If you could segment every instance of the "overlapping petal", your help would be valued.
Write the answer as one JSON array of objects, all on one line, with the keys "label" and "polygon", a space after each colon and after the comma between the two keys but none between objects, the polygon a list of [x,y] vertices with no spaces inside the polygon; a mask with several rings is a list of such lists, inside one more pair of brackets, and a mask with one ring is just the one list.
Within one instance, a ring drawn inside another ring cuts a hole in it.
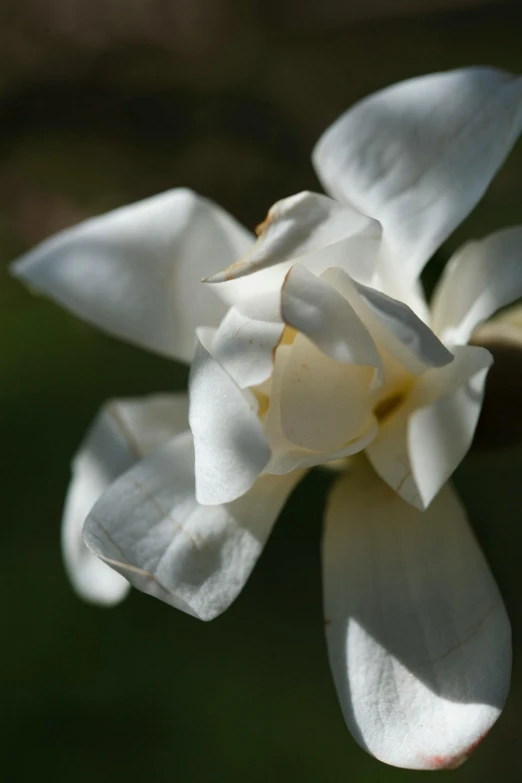
[{"label": "overlapping petal", "polygon": [[489,68],[473,68],[413,79],[377,93],[348,111],[320,139],[314,152],[315,168],[332,198],[307,191],[275,203],[254,238],[221,209],[188,190],[178,189],[85,222],[41,244],[14,265],[15,274],[105,331],[168,356],[191,361],[189,412],[185,399],[163,396],[141,401],[116,401],[103,408],[75,459],[62,530],[64,556],[73,584],[89,600],[110,605],[124,596],[129,584],[203,620],[214,619],[236,599],[252,570],[286,498],[308,468],[366,451],[368,458],[356,457],[329,497],[323,548],[325,607],[330,662],[346,721],[362,747],[389,764],[416,769],[453,768],[466,759],[497,718],[510,685],[510,628],[500,596],[454,492],[446,482],[470,446],[480,412],[490,354],[482,348],[463,346],[475,327],[522,292],[521,227],[507,229],[463,248],[447,269],[435,297],[431,330],[419,275],[428,258],[477,203],[522,130],[522,80]]},{"label": "overlapping petal", "polygon": [[85,525],[85,541],[93,552],[123,574],[136,588],[202,620],[211,620],[226,609],[241,591],[253,568],[284,502],[303,474],[298,472],[283,476],[261,476],[249,492],[227,505],[201,506],[195,499],[194,453],[192,435],[188,432],[175,438],[164,447],[139,463],[112,485],[95,506]]},{"label": "overlapping petal", "polygon": [[384,248],[379,265],[391,267],[385,272],[390,285],[395,277],[413,281],[431,255],[476,205],[517,139],[522,129],[522,80],[502,71],[483,66],[424,76],[396,84],[363,100],[340,117],[322,136],[314,149],[313,162],[326,191],[335,198],[378,220],[382,224]]},{"label": "overlapping petal", "polygon": [[356,282],[341,268],[330,268],[323,273],[322,278],[340,293],[352,306],[355,312],[366,326],[375,341],[412,375],[419,375],[431,367],[439,367],[449,364],[453,359],[453,355],[426,324],[421,320],[409,306],[375,289]]},{"label": "overlapping petal", "polygon": [[[259,385],[269,378],[273,371],[274,352],[282,337],[285,325],[281,317],[276,312],[274,320],[246,314],[238,307],[232,306],[222,321],[212,342],[212,355],[226,371],[241,389]],[[277,300],[280,300],[281,294],[276,292],[269,302],[257,298],[252,302],[258,309],[262,309],[265,301],[268,306],[277,305]]]},{"label": "overlapping petal", "polygon": [[468,243],[462,247],[446,265],[433,299],[432,308],[432,327],[447,344],[466,344],[473,331],[497,310],[522,296],[522,226],[515,226],[495,232],[482,240]]},{"label": "overlapping petal", "polygon": [[281,305],[282,316],[285,323],[310,339],[323,354],[340,363],[365,365],[374,368],[378,377],[382,369],[380,356],[375,343],[369,331],[350,302],[329,283],[328,271],[318,278],[303,266],[295,265],[289,270],[282,288]]},{"label": "overlapping petal", "polygon": [[253,241],[253,237],[222,209],[189,190],[179,188],[86,221],[47,240],[14,264],[13,272],[36,289],[52,297],[72,312],[115,336],[163,354],[189,362],[194,353],[194,331],[197,326],[216,326],[227,311],[226,305],[210,286],[201,285],[201,279],[228,264],[245,253]]},{"label": "overlapping petal", "polygon": [[285,325],[305,335],[326,355],[339,362],[366,365],[374,368],[375,383],[380,382],[382,373],[381,360],[376,346],[369,332],[349,302],[331,286],[301,265],[295,263],[281,278],[279,287],[246,299],[230,309],[227,315],[223,320],[212,341],[212,354],[242,389],[261,384],[269,378],[272,372],[276,348],[282,340]]},{"label": "overlapping petal", "polygon": [[248,389],[242,390],[210,352],[213,334],[199,329],[196,352],[191,368],[189,384],[189,420],[194,439],[195,456],[196,494],[199,504],[219,504],[231,502],[249,490],[269,460],[270,449],[257,413],[257,400]]},{"label": "overlapping petal", "polygon": [[[297,444],[290,441],[283,430],[282,419],[282,397],[283,383],[293,348],[291,345],[281,345],[277,348],[274,369],[272,378],[270,400],[266,418],[265,431],[270,443],[272,455],[265,471],[276,474],[284,474],[294,470],[304,469],[345,458],[363,450],[374,438],[378,430],[377,421],[371,413],[354,428],[359,432],[354,439],[342,444],[340,448],[328,451],[317,451]],[[362,369],[368,373],[368,367],[356,369]],[[368,411],[364,407],[363,414]]]},{"label": "overlapping petal", "polygon": [[[378,223],[349,206],[343,205],[323,195],[305,191],[277,202],[271,208],[264,222],[257,228],[258,240],[245,257],[211,277],[208,282],[217,283],[240,278],[275,265],[291,262],[312,255],[311,259],[301,261],[316,274],[321,261],[315,251],[323,251],[328,247],[352,238],[364,239],[352,247],[343,243],[342,251],[349,265],[352,257],[354,266],[370,279],[375,264],[380,236],[380,227]],[[364,264],[360,259],[364,255]]]},{"label": "overlapping petal", "polygon": [[509,689],[511,658],[509,622],[497,588],[456,495],[449,485],[444,487],[425,513],[419,512],[396,495],[363,463],[337,482],[329,500],[323,544],[324,601],[329,658],[340,702],[349,728],[360,745],[383,762],[400,767],[431,770],[455,767],[463,763],[498,718]]},{"label": "overlapping petal", "polygon": [[380,423],[378,436],[369,445],[366,452],[377,473],[406,501],[419,508],[426,508],[442,486],[452,474],[469,449],[481,410],[486,374],[492,362],[492,356],[486,349],[475,346],[456,346],[454,363],[442,368],[429,370],[417,380],[403,404]]},{"label": "overlapping petal", "polygon": [[186,429],[188,425],[188,400],[185,394],[175,395],[157,395],[139,400],[114,400],[104,406],[96,418],[74,459],[72,469],[73,473],[65,504],[62,523],[62,548],[65,566],[70,579],[77,592],[86,600],[96,603],[108,605],[116,603],[124,597],[129,587],[128,582],[91,553],[84,544],[82,536],[83,524],[95,503],[106,489],[122,474],[147,454],[165,443],[177,433]]},{"label": "overlapping petal", "polygon": [[334,452],[358,438],[365,431],[372,416],[372,399],[370,393],[374,376],[373,368],[356,364],[347,364],[333,360],[321,352],[304,335],[298,335],[292,345],[282,379],[280,404],[282,430],[287,440],[295,445],[318,452]]}]

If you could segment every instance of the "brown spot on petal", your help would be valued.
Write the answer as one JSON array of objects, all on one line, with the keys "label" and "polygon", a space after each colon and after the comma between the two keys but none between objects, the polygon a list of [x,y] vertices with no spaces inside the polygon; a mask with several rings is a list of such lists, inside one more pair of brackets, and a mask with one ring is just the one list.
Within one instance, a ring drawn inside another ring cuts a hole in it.
[{"label": "brown spot on petal", "polygon": [[225,274],[225,278],[227,281],[235,278],[236,274],[247,266],[247,259],[241,259],[231,265],[224,270]]}]

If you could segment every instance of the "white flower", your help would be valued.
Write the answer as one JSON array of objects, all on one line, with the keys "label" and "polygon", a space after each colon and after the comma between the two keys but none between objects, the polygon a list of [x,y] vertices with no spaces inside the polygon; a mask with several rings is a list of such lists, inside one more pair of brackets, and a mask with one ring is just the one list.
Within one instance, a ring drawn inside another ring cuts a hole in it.
[{"label": "white flower", "polygon": [[[77,456],[64,516],[64,556],[75,587],[90,600],[111,604],[123,596],[128,583],[206,621],[225,610],[241,591],[289,494],[309,467],[362,452],[335,481],[326,512],[323,552],[325,611],[330,662],[346,721],[358,742],[378,758],[393,765],[421,769],[452,767],[464,761],[497,718],[507,695],[510,675],[510,628],[500,595],[448,479],[469,448],[480,411],[485,377],[492,358],[485,349],[466,345],[473,330],[499,308],[522,294],[522,227],[509,228],[466,246],[449,262],[429,310],[418,277],[430,256],[477,203],[522,130],[522,81],[498,70],[475,68],[417,78],[394,86],[359,103],[328,129],[313,151],[315,168],[330,197],[306,192],[277,202],[260,228],[257,242],[224,211],[187,190],[175,190],[84,223],[43,243],[14,266],[15,273],[83,318],[122,338],[191,364],[189,426],[185,399],[176,395],[109,403],[100,413]],[[84,538],[95,557],[80,542],[85,517]]]}]

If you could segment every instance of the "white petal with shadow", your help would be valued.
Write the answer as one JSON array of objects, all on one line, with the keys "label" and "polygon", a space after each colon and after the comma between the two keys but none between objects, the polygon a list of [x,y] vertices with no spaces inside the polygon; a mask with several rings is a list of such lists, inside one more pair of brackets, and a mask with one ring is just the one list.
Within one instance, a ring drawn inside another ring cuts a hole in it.
[{"label": "white petal with shadow", "polygon": [[245,257],[210,278],[208,282],[219,283],[240,278],[272,266],[300,259],[344,240],[361,235],[374,238],[380,238],[380,225],[351,207],[339,203],[323,195],[306,191],[276,202],[271,208],[264,222],[257,228],[258,240]]},{"label": "white petal with shadow", "polygon": [[136,588],[202,620],[211,620],[226,610],[243,588],[262,550],[274,523],[288,496],[303,474],[297,471],[285,476],[262,476],[245,495],[231,503],[222,505],[202,506],[195,499],[194,451],[192,435],[188,432],[178,436],[125,474],[104,494],[94,508],[85,526],[85,541],[91,550],[125,576]]},{"label": "white petal with shadow", "polygon": [[214,334],[209,330],[198,330],[197,347],[189,378],[189,420],[194,439],[195,456],[196,494],[198,501],[203,504],[219,504],[231,502],[250,489],[270,458],[270,449],[257,414],[257,402],[253,394],[247,389],[242,390],[211,353]]},{"label": "white petal with shadow", "polygon": [[510,627],[501,597],[459,501],[450,485],[446,485],[424,514],[408,505],[380,480],[362,459],[351,473],[338,480],[329,499],[323,543],[324,606],[329,659],[343,713],[353,736],[364,749],[385,763],[403,768],[431,770],[458,767],[470,754],[498,718],[509,689],[511,661]]},{"label": "white petal with shadow", "polygon": [[419,375],[431,367],[440,367],[450,363],[453,359],[453,355],[426,324],[409,306],[373,288],[356,282],[341,268],[331,267],[323,273],[322,279],[338,291],[351,305],[372,336],[376,343],[385,350],[412,375]]},{"label": "white petal with shadow", "polygon": [[414,281],[432,254],[477,204],[516,141],[522,129],[522,79],[500,70],[484,67],[473,67],[414,78],[394,85],[365,98],[344,114],[324,133],[314,149],[313,160],[318,175],[328,194],[382,223],[384,248],[379,264],[391,267],[390,280],[396,275]]},{"label": "white petal with shadow", "polygon": [[168,395],[164,394],[140,399],[114,400],[106,404],[98,414],[73,460],[71,481],[68,490],[63,514],[61,535],[64,563],[70,580],[78,594],[87,601],[104,605],[111,605],[119,602],[126,594],[129,588],[129,583],[90,552],[83,542],[82,531],[85,520],[97,500],[114,481],[144,456],[165,443],[178,432],[186,429],[188,422],[188,400],[186,395]]},{"label": "white petal with shadow", "polygon": [[432,328],[447,344],[466,344],[474,330],[498,310],[522,296],[522,226],[514,226],[494,233],[481,240],[468,243],[459,250],[447,264],[439,282],[432,303]]},{"label": "white petal with shadow", "polygon": [[53,298],[76,315],[115,336],[135,344],[183,361],[190,361],[194,351],[194,331],[199,325],[216,326],[227,311],[226,305],[212,288],[202,284],[201,279],[218,270],[246,252],[253,240],[252,236],[221,208],[187,189],[178,188],[91,219],[46,240],[16,262],[12,268],[13,273],[31,286]]},{"label": "white petal with shadow", "polygon": [[418,379],[402,405],[380,423],[379,433],[368,447],[366,453],[377,473],[408,502],[421,509],[426,508],[460,463],[470,447],[481,410],[486,376],[493,358],[487,349],[474,346],[456,346],[454,363],[445,367],[430,369]]}]

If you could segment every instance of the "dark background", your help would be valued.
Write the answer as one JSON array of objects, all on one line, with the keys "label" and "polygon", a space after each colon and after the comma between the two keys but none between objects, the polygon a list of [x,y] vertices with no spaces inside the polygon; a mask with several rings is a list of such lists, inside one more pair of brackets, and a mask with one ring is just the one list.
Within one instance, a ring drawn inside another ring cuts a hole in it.
[{"label": "dark background", "polygon": [[[205,625],[137,592],[113,611],[90,607],[75,597],[65,578],[59,553],[59,524],[70,459],[95,412],[106,398],[184,388],[187,369],[105,337],[46,301],[32,296],[7,275],[7,262],[45,236],[87,216],[183,184],[221,203],[250,228],[262,220],[273,201],[305,188],[319,188],[308,158],[312,145],[327,125],[356,99],[391,82],[422,73],[473,64],[489,64],[522,72],[522,4],[495,2],[408,0],[237,2],[233,0],[74,0],[4,0],[0,9],[0,381],[2,521],[1,660],[1,767],[7,781],[51,780],[56,783],[137,780],[223,783],[393,781],[420,779],[421,774],[384,767],[360,750],[345,729],[328,669],[323,638],[319,562],[320,516],[330,477],[318,471],[296,490],[249,584],[234,606],[215,622]],[[451,776],[456,781],[522,780],[521,531],[522,447],[476,450],[460,468],[455,478],[505,597],[515,636],[514,684],[505,714],[472,759]],[[480,206],[437,255],[425,278],[430,287],[442,262],[461,241],[522,220],[522,142]]]}]

